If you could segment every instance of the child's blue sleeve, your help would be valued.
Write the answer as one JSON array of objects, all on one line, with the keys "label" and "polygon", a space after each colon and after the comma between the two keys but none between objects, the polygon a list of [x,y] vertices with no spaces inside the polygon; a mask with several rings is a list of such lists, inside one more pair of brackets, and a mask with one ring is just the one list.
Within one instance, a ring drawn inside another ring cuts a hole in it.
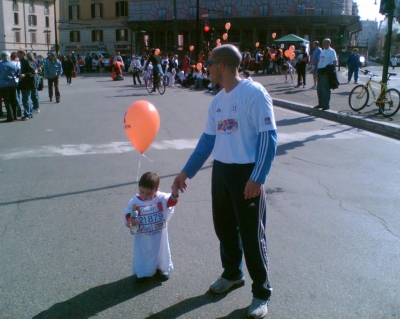
[{"label": "child's blue sleeve", "polygon": [[214,147],[215,141],[216,136],[203,133],[194,151],[188,160],[182,171],[186,173],[191,180],[201,168],[207,159],[210,155]]}]

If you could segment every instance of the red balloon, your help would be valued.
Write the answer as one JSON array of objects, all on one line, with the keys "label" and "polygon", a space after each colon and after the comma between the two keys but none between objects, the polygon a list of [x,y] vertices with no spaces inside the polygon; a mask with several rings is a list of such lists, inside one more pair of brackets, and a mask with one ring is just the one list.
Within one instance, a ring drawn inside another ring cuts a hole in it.
[{"label": "red balloon", "polygon": [[124,120],[124,124],[125,132],[133,145],[137,151],[141,153],[145,152],[149,147],[157,135],[159,129],[160,123],[160,119],[159,114],[157,110],[154,105],[147,101],[143,100],[139,100],[131,105],[127,110],[125,114]]}]

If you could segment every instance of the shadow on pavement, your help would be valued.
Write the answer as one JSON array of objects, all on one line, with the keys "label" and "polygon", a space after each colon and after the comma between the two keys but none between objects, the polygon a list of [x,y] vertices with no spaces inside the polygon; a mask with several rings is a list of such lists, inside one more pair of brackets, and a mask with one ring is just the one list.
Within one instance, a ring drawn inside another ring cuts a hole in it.
[{"label": "shadow on pavement", "polygon": [[297,118],[289,119],[285,119],[276,121],[276,125],[279,127],[286,126],[294,125],[303,123],[312,122],[316,120],[317,119],[313,116],[306,116]]},{"label": "shadow on pavement", "polygon": [[239,309],[236,310],[227,315],[227,316],[215,318],[218,319],[238,319],[247,318],[247,313],[248,309],[246,306],[245,308]]},{"label": "shadow on pavement", "polygon": [[202,295],[201,295],[183,300],[157,313],[152,314],[145,319],[171,319],[176,318],[196,309],[208,304],[217,302],[226,297],[228,293],[220,294],[214,294],[208,291]]},{"label": "shadow on pavement", "polygon": [[128,300],[144,293],[158,286],[161,286],[161,283],[157,281],[152,281],[138,285],[134,281],[134,277],[131,276],[115,282],[92,288],[70,299],[52,306],[46,310],[33,317],[33,319],[47,319],[51,318],[64,319],[84,319],[89,318],[105,310]]},{"label": "shadow on pavement", "polygon": [[[347,128],[333,133],[313,135],[308,137],[302,141],[294,141],[279,145],[278,145],[277,149],[276,156],[284,155],[287,154],[287,151],[291,150],[296,148],[305,146],[306,141],[307,142],[314,141],[322,138],[325,139],[334,139],[336,134],[340,134],[347,131],[356,130],[356,128],[350,127],[352,128]],[[326,165],[321,165],[324,166]]]}]

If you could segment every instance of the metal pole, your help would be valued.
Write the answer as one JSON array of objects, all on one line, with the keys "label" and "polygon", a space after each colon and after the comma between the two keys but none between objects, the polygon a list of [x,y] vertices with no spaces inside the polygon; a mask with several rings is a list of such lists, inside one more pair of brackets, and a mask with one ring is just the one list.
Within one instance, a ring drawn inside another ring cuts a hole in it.
[{"label": "metal pole", "polygon": [[173,3],[173,11],[174,9],[173,16],[174,14],[173,21],[173,35],[174,39],[173,44],[173,52],[176,53],[177,53],[178,42],[177,35],[178,37],[177,28],[177,15],[176,0],[174,0]]},{"label": "metal pole", "polygon": [[54,0],[54,23],[55,39],[55,47],[56,57],[58,57],[58,41],[57,26],[57,22],[56,5],[56,0]]},{"label": "metal pole", "polygon": [[388,76],[388,72],[390,56],[391,41],[392,35],[392,28],[394,12],[394,0],[388,0],[388,12],[389,10],[387,17],[388,21],[388,31],[386,35],[384,49],[384,59],[382,77],[382,81],[383,83],[387,83]]},{"label": "metal pole", "polygon": [[196,38],[195,44],[196,42],[195,49],[195,62],[196,64],[200,51],[199,52],[200,45],[200,28],[199,9],[199,0],[197,0],[196,3],[196,29],[195,40]]}]

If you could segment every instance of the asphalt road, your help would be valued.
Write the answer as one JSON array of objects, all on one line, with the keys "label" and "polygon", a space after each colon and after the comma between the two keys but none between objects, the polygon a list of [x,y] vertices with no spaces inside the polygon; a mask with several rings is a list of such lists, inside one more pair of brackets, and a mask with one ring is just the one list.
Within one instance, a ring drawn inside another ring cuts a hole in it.
[{"label": "asphalt road", "polygon": [[[194,179],[189,181],[189,191],[182,195],[169,227],[170,242],[175,270],[166,283],[151,282],[143,285],[135,284],[130,276],[132,259],[131,236],[123,221],[122,210],[137,190],[136,176],[148,170],[156,171],[161,177],[161,190],[168,191],[173,179],[187,160],[204,128],[207,107],[213,96],[178,88],[168,89],[164,96],[147,93],[144,88],[132,87],[130,77],[122,82],[111,82],[108,77],[79,78],[69,87],[62,81],[60,104],[47,102],[46,91],[41,92],[41,112],[27,122],[0,123],[0,319],[50,318],[244,318],[251,299],[251,281],[246,271],[247,285],[218,297],[207,292],[209,284],[221,274],[217,239],[213,229],[210,210],[210,158]],[[400,142],[357,129],[280,108],[275,108],[279,133],[278,153],[266,185],[268,197],[268,237],[271,283],[274,289],[268,318],[285,319],[315,318],[372,319],[400,318],[400,209],[398,160],[400,156]],[[157,106],[161,119],[160,131],[153,144],[141,159],[128,141],[123,128],[123,117],[128,105],[139,99],[145,99]]]}]

